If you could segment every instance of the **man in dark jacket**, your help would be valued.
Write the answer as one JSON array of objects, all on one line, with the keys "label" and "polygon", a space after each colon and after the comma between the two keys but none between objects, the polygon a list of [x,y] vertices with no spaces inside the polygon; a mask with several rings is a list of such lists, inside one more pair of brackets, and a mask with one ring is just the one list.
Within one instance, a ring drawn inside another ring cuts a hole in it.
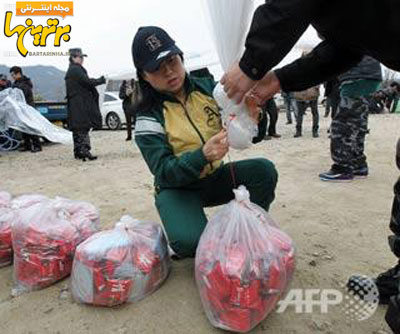
[{"label": "man in dark jacket", "polygon": [[133,78],[129,82],[124,79],[120,87],[119,96],[123,101],[123,108],[126,120],[127,132],[127,136],[126,141],[130,141],[132,138],[132,125],[135,126],[136,120],[136,108],[138,104],[136,100],[138,96],[137,92],[138,88],[138,85]]},{"label": "man in dark jacket", "polygon": [[104,76],[98,79],[93,79],[89,78],[86,69],[82,66],[85,55],[80,48],[69,49],[70,57],[70,64],[65,77],[68,106],[68,122],[70,130],[73,132],[74,150],[74,155],[76,159],[81,159],[86,162],[86,159],[94,160],[98,157],[91,155],[90,150],[91,150],[89,133],[90,129],[100,129],[102,126],[102,119],[99,107],[99,95],[95,86],[106,83]]},{"label": "man in dark jacket", "polygon": [[[22,74],[22,70],[19,66],[15,66],[10,69],[10,74],[13,80],[12,88],[16,88],[21,89],[23,93],[27,104],[33,107],[35,106],[34,102],[33,91],[33,85],[31,79]],[[24,146],[20,151],[30,151],[34,153],[42,151],[40,139],[38,136],[23,133],[22,135],[24,142]]]},{"label": "man in dark jacket", "polygon": [[356,178],[366,178],[369,172],[368,170],[367,159],[364,153],[364,143],[368,128],[369,102],[370,96],[378,90],[382,80],[382,71],[380,63],[371,57],[365,56],[359,64],[343,74],[339,76],[340,88],[340,108],[332,122],[331,129],[331,156],[334,163],[329,171],[319,175],[320,179],[324,181],[350,181]]},{"label": "man in dark jacket", "polygon": [[[400,71],[400,1],[396,0],[358,0],[349,1],[303,0],[268,0],[256,10],[246,42],[246,49],[242,58],[221,80],[229,97],[240,103],[245,94],[251,94],[259,99],[259,106],[280,91],[300,91],[326,81],[344,72],[358,64],[364,55],[369,55],[393,70]],[[310,54],[282,68],[271,71],[288,53],[311,24],[324,39]],[[397,318],[387,317],[388,323],[396,333],[400,333],[400,307],[392,296],[391,307]],[[387,272],[386,279],[398,288],[391,292],[399,294],[400,265]],[[381,284],[378,277],[378,289]]]}]

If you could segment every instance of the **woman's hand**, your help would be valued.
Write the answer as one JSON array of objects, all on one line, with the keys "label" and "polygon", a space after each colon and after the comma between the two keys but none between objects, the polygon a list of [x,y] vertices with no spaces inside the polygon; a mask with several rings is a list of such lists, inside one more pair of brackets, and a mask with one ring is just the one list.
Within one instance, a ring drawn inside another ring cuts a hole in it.
[{"label": "woman's hand", "polygon": [[207,141],[203,147],[203,152],[207,160],[207,161],[211,162],[215,161],[220,160],[225,156],[229,149],[229,147],[227,137],[227,133],[225,129],[223,129],[216,135],[212,137]]}]

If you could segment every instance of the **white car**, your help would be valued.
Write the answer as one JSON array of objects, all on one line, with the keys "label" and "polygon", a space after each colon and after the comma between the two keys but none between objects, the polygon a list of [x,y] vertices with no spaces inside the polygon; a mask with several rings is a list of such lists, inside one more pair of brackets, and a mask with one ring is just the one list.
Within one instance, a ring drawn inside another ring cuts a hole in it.
[{"label": "white car", "polygon": [[103,120],[103,127],[107,127],[111,130],[117,130],[121,129],[123,125],[126,125],[126,120],[122,105],[122,101],[119,97],[117,92],[104,92],[104,97],[103,102],[100,108]]}]

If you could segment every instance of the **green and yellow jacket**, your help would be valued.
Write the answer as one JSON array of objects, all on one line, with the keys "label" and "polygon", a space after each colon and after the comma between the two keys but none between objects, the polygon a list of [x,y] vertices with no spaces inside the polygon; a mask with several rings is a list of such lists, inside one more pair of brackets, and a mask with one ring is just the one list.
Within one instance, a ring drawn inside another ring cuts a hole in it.
[{"label": "green and yellow jacket", "polygon": [[185,82],[187,97],[186,102],[183,104],[174,97],[157,92],[159,102],[152,110],[138,111],[135,129],[135,140],[150,170],[154,176],[156,188],[178,188],[187,186],[194,182],[211,174],[222,165],[222,161],[208,162],[203,153],[202,148],[206,141],[221,131],[222,127],[221,119],[218,107],[212,95],[216,83],[210,78],[198,78],[187,75]]}]

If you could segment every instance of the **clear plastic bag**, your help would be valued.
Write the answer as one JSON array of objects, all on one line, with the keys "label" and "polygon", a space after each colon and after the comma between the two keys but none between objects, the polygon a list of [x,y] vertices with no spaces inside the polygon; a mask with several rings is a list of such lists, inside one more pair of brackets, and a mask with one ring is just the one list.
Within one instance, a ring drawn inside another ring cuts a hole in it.
[{"label": "clear plastic bag", "polygon": [[71,284],[72,295],[76,301],[83,303],[109,307],[122,304],[126,302],[134,302],[144,298],[159,288],[169,274],[170,268],[170,258],[168,253],[167,242],[162,229],[159,224],[135,220],[128,216],[123,216],[114,229],[100,232],[94,235],[81,244],[77,249],[73,265]]},{"label": "clear plastic bag", "polygon": [[13,259],[12,240],[12,229],[11,229],[13,222],[17,219],[19,210],[40,202],[47,201],[48,199],[47,197],[40,195],[23,195],[12,199],[11,195],[5,192],[0,192],[0,267],[6,266],[12,264]]},{"label": "clear plastic bag", "polygon": [[40,202],[19,210],[17,217],[12,225],[12,239],[14,254],[14,276],[15,286],[12,292],[14,296],[22,293],[47,287],[70,274],[71,272],[74,254],[77,246],[91,235],[98,231],[99,217],[98,211],[92,204],[61,198]]},{"label": "clear plastic bag", "polygon": [[[233,64],[239,60],[243,52],[246,37],[254,7],[253,1],[233,0],[204,0],[206,17],[208,18],[209,24],[221,65],[224,71],[227,72]],[[222,87],[219,83],[214,90],[213,95],[219,106],[222,110],[221,115],[228,134],[228,141],[231,148],[241,150],[248,148],[252,145],[252,140],[257,134],[258,126],[249,116],[246,107],[243,103],[238,105],[227,97]]]},{"label": "clear plastic bag", "polygon": [[235,199],[223,207],[208,223],[199,243],[196,254],[195,267],[196,280],[204,308],[208,318],[213,326],[227,330],[238,332],[247,332],[260,323],[274,308],[286,291],[294,273],[295,265],[295,253],[292,239],[282,232],[262,208],[250,202],[250,195],[244,186],[240,186],[235,192]]},{"label": "clear plastic bag", "polygon": [[255,136],[257,136],[258,130],[258,125],[251,118],[244,102],[238,105],[233,101],[229,99],[223,89],[222,85],[218,84],[215,88],[213,94],[214,98],[221,109],[221,115],[224,126],[227,130],[228,140],[229,146],[234,149],[241,150],[248,148],[252,145],[252,141]]},{"label": "clear plastic bag", "polygon": [[0,268],[12,264],[12,250],[11,233],[11,229],[10,220],[12,216],[11,203],[12,197],[9,193],[4,191],[0,191]]}]

